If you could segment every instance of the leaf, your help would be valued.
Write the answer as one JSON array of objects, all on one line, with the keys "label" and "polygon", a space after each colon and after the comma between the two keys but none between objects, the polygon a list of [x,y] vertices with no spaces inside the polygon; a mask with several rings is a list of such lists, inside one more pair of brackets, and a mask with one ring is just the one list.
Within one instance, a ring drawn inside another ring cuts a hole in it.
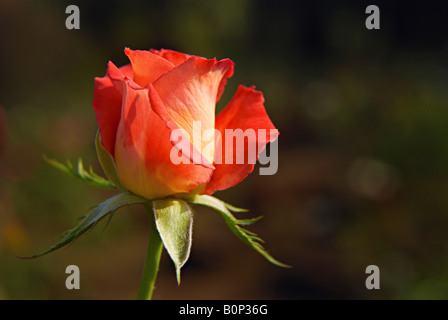
[{"label": "leaf", "polygon": [[80,223],[73,228],[64,232],[61,236],[61,240],[57,243],[45,251],[31,257],[23,257],[23,259],[33,259],[45,255],[65,246],[95,226],[97,222],[109,214],[113,214],[118,208],[128,205],[149,202],[145,199],[127,192],[118,194],[108,199],[96,206],[84,217]]},{"label": "leaf", "polygon": [[97,154],[98,159],[104,172],[110,181],[118,188],[126,192],[126,189],[122,185],[120,181],[118,176],[117,171],[114,160],[112,156],[102,145],[99,131],[98,129],[96,136],[95,143]]},{"label": "leaf", "polygon": [[164,245],[175,265],[178,284],[180,284],[180,270],[189,258],[192,241],[192,232],[193,216],[192,211],[188,204],[184,201],[179,199],[165,199],[161,200],[153,200],[153,209],[155,216],[156,225]]},{"label": "leaf", "polygon": [[56,160],[48,158],[49,157],[43,156],[44,160],[49,164],[59,170],[71,176],[81,180],[86,183],[93,186],[108,189],[115,189],[116,187],[112,182],[105,179],[98,175],[93,172],[92,168],[90,168],[89,172],[85,170],[83,164],[82,159],[78,159],[78,163],[76,168],[74,168],[71,162],[67,160],[67,164],[65,165],[61,163]]},{"label": "leaf", "polygon": [[229,210],[236,212],[246,212],[249,210],[245,209],[237,208],[218,199],[214,197],[206,195],[196,195],[195,197],[186,199],[189,202],[196,204],[200,204],[214,209],[224,215],[229,219],[235,224],[240,225],[248,225],[253,223],[261,219],[263,217],[259,217],[248,219],[238,219],[233,216]]},{"label": "leaf", "polygon": [[274,264],[281,267],[291,267],[280,262],[271,256],[264,248],[261,244],[264,241],[254,233],[239,226],[240,225],[245,225],[250,224],[260,219],[260,217],[252,219],[248,219],[240,220],[235,218],[229,210],[229,208],[235,208],[235,211],[240,211],[244,209],[236,208],[214,197],[206,195],[197,195],[191,198],[186,199],[189,203],[203,205],[214,209],[220,213],[224,219],[226,223],[233,233],[241,239],[245,243],[262,255],[269,261]]},{"label": "leaf", "polygon": [[248,209],[240,208],[236,207],[222,201],[221,201],[226,207],[228,209],[231,211],[236,212],[246,212],[250,211]]}]

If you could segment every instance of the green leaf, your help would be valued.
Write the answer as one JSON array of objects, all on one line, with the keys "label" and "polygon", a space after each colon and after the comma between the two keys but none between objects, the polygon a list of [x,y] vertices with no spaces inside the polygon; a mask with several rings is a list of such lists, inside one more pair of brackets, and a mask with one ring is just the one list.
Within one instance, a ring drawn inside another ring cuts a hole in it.
[{"label": "green leaf", "polygon": [[180,271],[182,267],[189,258],[192,241],[192,232],[193,216],[192,211],[188,204],[184,201],[179,199],[165,199],[161,200],[153,200],[153,209],[155,216],[156,225],[163,243],[175,265],[178,284],[180,284]]},{"label": "green leaf", "polygon": [[260,219],[260,217],[252,219],[243,219],[245,220],[236,219],[229,210],[232,208],[237,209],[233,211],[241,212],[243,209],[236,208],[214,197],[206,195],[197,195],[191,198],[185,200],[189,202],[189,203],[203,205],[214,209],[220,213],[224,219],[226,223],[233,233],[241,239],[245,243],[265,257],[269,261],[274,264],[281,267],[291,267],[280,262],[271,256],[264,248],[261,244],[264,241],[254,233],[239,226],[250,224]]},{"label": "green leaf", "polygon": [[236,212],[246,212],[250,211],[248,209],[240,208],[236,207],[222,201],[221,201],[226,207],[228,209],[231,211]]},{"label": "green leaf", "polygon": [[69,160],[66,165],[61,163],[56,160],[48,158],[49,157],[43,156],[44,160],[49,164],[55,168],[71,176],[81,180],[86,183],[93,186],[108,189],[116,189],[116,186],[112,182],[105,179],[98,175],[93,172],[92,168],[89,169],[89,171],[85,171],[82,159],[78,159],[78,163],[76,169]]},{"label": "green leaf", "polygon": [[112,156],[103,146],[101,142],[101,137],[98,129],[96,136],[95,143],[97,154],[98,159],[104,172],[110,181],[112,181],[115,186],[121,190],[126,191],[126,189],[122,185],[120,181],[118,176],[117,171],[114,160]]},{"label": "green leaf", "polygon": [[95,226],[97,222],[109,214],[113,214],[118,208],[128,205],[149,202],[145,199],[127,192],[118,194],[108,199],[96,206],[82,219],[80,223],[73,228],[65,232],[61,236],[61,240],[57,243],[45,251],[31,257],[26,257],[23,259],[30,259],[39,257],[45,255],[65,246]]},{"label": "green leaf", "polygon": [[218,199],[214,197],[206,195],[196,195],[195,197],[186,199],[190,203],[203,205],[215,209],[223,215],[233,223],[237,225],[248,225],[253,223],[261,219],[262,217],[258,217],[250,219],[238,219],[233,216],[229,210],[236,212],[246,212],[249,210],[245,209],[237,208]]}]

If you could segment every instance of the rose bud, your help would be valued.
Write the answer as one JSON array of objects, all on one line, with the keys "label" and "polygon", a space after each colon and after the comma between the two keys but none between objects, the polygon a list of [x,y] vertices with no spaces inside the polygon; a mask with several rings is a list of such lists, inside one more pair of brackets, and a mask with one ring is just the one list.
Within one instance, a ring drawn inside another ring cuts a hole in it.
[{"label": "rose bud", "polygon": [[[130,64],[118,68],[112,62],[108,63],[107,73],[103,78],[95,78],[93,106],[98,124],[102,145],[113,158],[119,180],[125,188],[138,195],[151,200],[179,194],[211,194],[215,191],[229,188],[239,183],[253,171],[255,161],[268,143],[277,139],[278,133],[265,111],[263,94],[252,87],[241,86],[228,104],[215,119],[215,107],[223,92],[227,79],[233,75],[234,63],[228,59],[219,60],[203,58],[165,49],[144,51],[125,48]],[[233,137],[225,134],[230,130],[236,132],[237,128],[243,133],[252,132],[256,133],[243,135],[244,142],[239,148]]]}]

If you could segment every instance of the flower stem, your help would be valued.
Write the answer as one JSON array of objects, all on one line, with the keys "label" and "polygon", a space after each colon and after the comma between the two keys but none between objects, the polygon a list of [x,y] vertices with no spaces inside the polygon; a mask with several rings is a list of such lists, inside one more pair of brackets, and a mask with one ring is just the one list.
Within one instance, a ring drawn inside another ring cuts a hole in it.
[{"label": "flower stem", "polygon": [[153,291],[155,284],[159,267],[159,264],[163,247],[163,244],[158,231],[156,227],[154,214],[150,205],[145,205],[149,215],[150,219],[149,241],[148,245],[148,249],[141,282],[138,294],[138,300],[151,300]]}]

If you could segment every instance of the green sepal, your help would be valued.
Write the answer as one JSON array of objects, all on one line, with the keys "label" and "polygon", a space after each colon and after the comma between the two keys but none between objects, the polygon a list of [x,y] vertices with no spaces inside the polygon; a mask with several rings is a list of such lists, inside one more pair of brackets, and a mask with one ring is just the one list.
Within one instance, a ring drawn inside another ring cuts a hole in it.
[{"label": "green sepal", "polygon": [[120,181],[118,176],[117,171],[114,160],[112,156],[103,146],[101,142],[101,137],[98,129],[96,136],[95,141],[96,150],[98,159],[104,172],[110,181],[119,189],[125,191],[126,189],[122,185]]},{"label": "green sepal", "polygon": [[98,175],[94,173],[92,167],[90,167],[89,171],[85,171],[82,159],[78,159],[78,162],[76,167],[69,161],[65,164],[60,163],[56,160],[43,156],[44,160],[50,165],[57,169],[90,185],[97,187],[108,189],[116,189],[115,184],[110,181],[105,179]]},{"label": "green sepal", "polygon": [[67,245],[80,236],[95,226],[98,221],[99,221],[109,214],[113,214],[119,208],[127,205],[150,202],[148,200],[127,192],[118,194],[108,199],[94,207],[88,214],[84,216],[80,223],[73,228],[64,232],[61,236],[61,240],[57,243],[45,251],[36,255],[29,257],[22,257],[25,259],[31,259],[43,256]]},{"label": "green sepal", "polygon": [[248,209],[240,208],[234,206],[229,204],[222,201],[221,201],[225,206],[228,209],[233,212],[246,212],[250,211]]},{"label": "green sepal", "polygon": [[230,211],[233,207],[235,213],[245,211],[244,209],[236,208],[214,197],[207,195],[197,195],[191,198],[185,200],[189,202],[189,203],[207,206],[217,211],[221,214],[231,231],[245,243],[262,255],[269,261],[274,264],[281,267],[290,267],[290,266],[278,261],[267,252],[261,244],[261,243],[265,242],[254,233],[239,226],[242,225],[248,225],[260,219],[261,217],[250,219],[243,219],[243,220],[235,218]]},{"label": "green sepal", "polygon": [[180,283],[180,270],[189,258],[192,241],[192,234],[193,216],[192,211],[188,204],[184,201],[179,199],[162,199],[162,200],[153,200],[153,209],[155,217],[156,226],[165,247],[175,265],[178,285]]}]

